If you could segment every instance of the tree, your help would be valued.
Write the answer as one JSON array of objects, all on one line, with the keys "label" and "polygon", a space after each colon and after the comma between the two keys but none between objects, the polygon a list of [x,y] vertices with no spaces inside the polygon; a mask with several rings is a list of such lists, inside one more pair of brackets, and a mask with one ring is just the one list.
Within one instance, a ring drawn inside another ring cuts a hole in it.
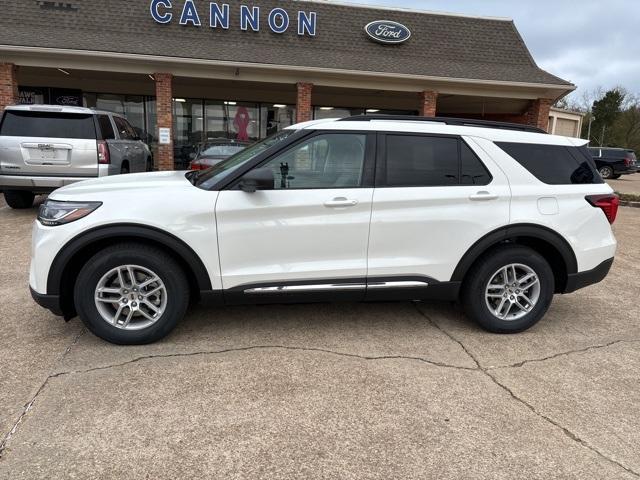
[{"label": "tree", "polygon": [[608,145],[608,141],[614,138],[613,126],[620,114],[623,103],[625,99],[625,92],[620,88],[616,88],[606,92],[600,99],[594,101],[591,111],[592,115],[595,117],[592,124],[591,137],[589,140],[602,146]]}]

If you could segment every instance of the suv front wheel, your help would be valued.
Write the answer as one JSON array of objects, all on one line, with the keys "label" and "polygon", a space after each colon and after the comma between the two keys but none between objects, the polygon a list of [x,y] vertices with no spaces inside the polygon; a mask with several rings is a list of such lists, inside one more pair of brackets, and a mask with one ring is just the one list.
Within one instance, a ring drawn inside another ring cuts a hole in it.
[{"label": "suv front wheel", "polygon": [[189,286],[184,272],[180,266],[170,255],[155,247],[132,243],[121,243],[102,250],[90,259],[80,271],[74,288],[74,298],[77,311],[81,319],[88,329],[101,338],[115,344],[144,344],[153,342],[167,335],[184,315],[189,303]]},{"label": "suv front wheel", "polygon": [[496,248],[486,254],[470,270],[463,286],[462,299],[466,314],[483,328],[493,333],[516,333],[526,330],[538,322],[544,315],[550,306],[555,289],[553,272],[547,261],[535,251],[526,247],[515,245],[510,245]]}]

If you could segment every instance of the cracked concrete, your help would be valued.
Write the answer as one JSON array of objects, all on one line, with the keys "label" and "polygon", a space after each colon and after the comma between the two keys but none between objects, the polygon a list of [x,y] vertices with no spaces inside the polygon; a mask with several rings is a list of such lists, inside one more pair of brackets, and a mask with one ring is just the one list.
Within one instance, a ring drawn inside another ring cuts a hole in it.
[{"label": "cracked concrete", "polygon": [[1,276],[3,332],[0,336],[0,478],[528,478],[638,478],[640,470],[640,389],[638,385],[640,312],[633,295],[611,295],[615,292],[638,290],[640,247],[635,237],[640,230],[640,210],[621,208],[616,231],[621,247],[611,276],[604,283],[569,296],[557,297],[546,319],[527,333],[502,337],[482,332],[463,318],[458,307],[448,304],[346,304],[219,308],[210,311],[197,306],[170,337],[153,345],[129,348],[109,345],[86,333],[77,319],[66,324],[30,303],[27,290],[15,289],[15,285],[26,285],[29,223],[34,212],[18,212],[0,208],[3,227],[0,251],[7,264]]}]

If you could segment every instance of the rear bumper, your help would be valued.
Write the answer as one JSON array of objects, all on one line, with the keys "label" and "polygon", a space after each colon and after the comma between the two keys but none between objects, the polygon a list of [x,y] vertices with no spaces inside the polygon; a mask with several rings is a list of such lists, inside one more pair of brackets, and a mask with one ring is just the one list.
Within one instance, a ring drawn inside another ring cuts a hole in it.
[{"label": "rear bumper", "polygon": [[601,263],[593,269],[586,271],[568,275],[567,284],[563,293],[570,293],[582,288],[592,285],[601,281],[606,277],[610,270],[614,260],[615,259],[611,258]]},{"label": "rear bumper", "polygon": [[630,166],[632,167],[624,166],[620,166],[618,167],[614,167],[614,173],[617,174],[633,174],[638,172],[638,167],[636,166]]},{"label": "rear bumper", "polygon": [[64,315],[60,302],[60,295],[51,295],[43,294],[36,292],[31,286],[30,288],[31,296],[37,304],[46,309],[50,311],[54,314],[60,316]]},{"label": "rear bumper", "polygon": [[22,190],[31,191],[37,193],[47,193],[64,186],[95,177],[66,177],[34,176],[0,175],[0,190]]}]

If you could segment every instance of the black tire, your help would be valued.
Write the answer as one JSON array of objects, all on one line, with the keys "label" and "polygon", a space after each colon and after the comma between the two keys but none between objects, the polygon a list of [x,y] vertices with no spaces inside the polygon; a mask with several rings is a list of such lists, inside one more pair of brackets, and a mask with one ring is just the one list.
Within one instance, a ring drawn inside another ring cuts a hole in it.
[{"label": "black tire", "polygon": [[5,190],[4,193],[6,203],[13,209],[27,209],[32,207],[35,198],[35,194],[31,192],[26,191],[14,190]]},{"label": "black tire", "polygon": [[129,167],[126,163],[121,166],[121,174],[126,174],[130,173]]},{"label": "black tire", "polygon": [[[95,255],[85,264],[78,275],[74,290],[75,307],[81,319],[88,329],[99,337],[114,344],[127,345],[147,344],[159,340],[171,332],[183,317],[189,304],[189,285],[184,271],[175,260],[161,249],[136,243],[120,243],[106,248]],[[166,305],[163,313],[154,323],[140,330],[125,330],[107,322],[98,311],[94,297],[97,286],[103,276],[113,269],[123,265],[136,265],[150,270],[160,278],[166,287]]]},{"label": "black tire", "polygon": [[[475,263],[468,273],[463,284],[461,296],[463,307],[468,317],[478,323],[483,329],[495,333],[517,333],[528,329],[538,322],[546,313],[552,301],[555,288],[554,274],[548,262],[539,254],[530,248],[516,245],[499,246],[489,251]],[[490,310],[485,296],[488,284],[499,269],[510,264],[522,264],[532,269],[539,279],[539,293],[538,300],[530,311],[520,318],[511,320],[499,318]]]},{"label": "black tire", "polygon": [[153,170],[153,162],[151,158],[147,158],[146,165],[146,172],[152,172]]},{"label": "black tire", "polygon": [[614,173],[613,169],[608,166],[604,166],[599,169],[600,176],[604,179],[610,179],[613,177]]}]

